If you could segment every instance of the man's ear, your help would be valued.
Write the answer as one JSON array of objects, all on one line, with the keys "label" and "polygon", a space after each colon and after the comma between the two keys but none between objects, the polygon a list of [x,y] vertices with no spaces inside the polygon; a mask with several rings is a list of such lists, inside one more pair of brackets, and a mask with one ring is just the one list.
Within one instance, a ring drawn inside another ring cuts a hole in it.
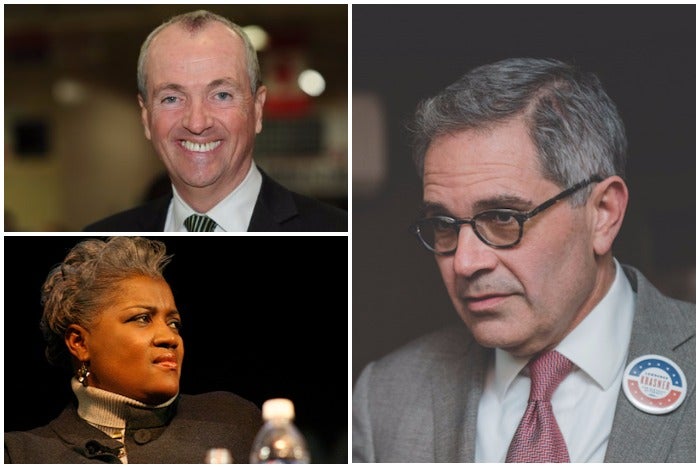
[{"label": "man's ear", "polygon": [[140,94],[136,96],[141,110],[141,116],[142,124],[144,128],[144,132],[147,139],[151,141],[151,135],[149,125],[148,110],[146,104],[143,99],[143,98]]},{"label": "man's ear", "polygon": [[618,176],[613,176],[607,178],[595,186],[592,192],[590,202],[592,203],[593,213],[593,245],[594,251],[597,255],[602,256],[609,252],[612,248],[613,243],[622,225],[629,197],[627,187],[623,179]]},{"label": "man's ear", "polygon": [[266,87],[262,84],[257,90],[253,100],[255,100],[254,104],[256,124],[256,134],[259,134],[262,130],[262,126],[263,112],[264,104],[266,100]]},{"label": "man's ear", "polygon": [[89,334],[85,328],[77,324],[72,324],[67,328],[65,335],[65,342],[70,353],[78,360],[82,362],[89,361],[90,359],[90,353],[88,347],[87,341]]}]

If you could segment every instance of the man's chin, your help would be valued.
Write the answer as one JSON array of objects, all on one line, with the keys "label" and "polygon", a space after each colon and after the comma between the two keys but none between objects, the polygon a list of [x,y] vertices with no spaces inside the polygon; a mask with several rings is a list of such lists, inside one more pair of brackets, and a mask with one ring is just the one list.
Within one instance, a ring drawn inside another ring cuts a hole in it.
[{"label": "man's chin", "polygon": [[511,338],[508,336],[504,336],[482,335],[477,333],[473,333],[475,340],[482,346],[486,348],[500,349],[508,353],[517,358],[528,358],[542,350],[543,349],[537,347],[537,344],[525,340],[519,336],[515,336]]},{"label": "man's chin", "polygon": [[511,327],[497,320],[485,321],[480,321],[468,323],[467,325],[476,341],[482,346],[488,348],[499,348],[510,352],[523,345],[523,339],[516,329],[511,329]]},{"label": "man's chin", "polygon": [[197,174],[185,174],[176,178],[175,186],[178,192],[195,192],[198,190],[205,190],[214,186],[216,186],[219,177],[208,174],[199,173]]}]

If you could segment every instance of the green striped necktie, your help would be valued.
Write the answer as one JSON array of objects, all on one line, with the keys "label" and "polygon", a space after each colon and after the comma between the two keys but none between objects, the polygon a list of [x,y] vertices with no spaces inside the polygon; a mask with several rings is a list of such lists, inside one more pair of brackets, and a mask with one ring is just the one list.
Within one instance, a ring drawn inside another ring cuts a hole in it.
[{"label": "green striped necktie", "polygon": [[205,215],[191,214],[184,222],[185,226],[189,232],[213,232],[217,224],[212,219]]}]

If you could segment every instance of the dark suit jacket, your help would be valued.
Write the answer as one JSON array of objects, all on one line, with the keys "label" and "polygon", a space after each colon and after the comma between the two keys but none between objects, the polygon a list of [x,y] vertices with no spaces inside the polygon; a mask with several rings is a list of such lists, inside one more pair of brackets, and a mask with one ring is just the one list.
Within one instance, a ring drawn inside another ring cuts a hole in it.
[{"label": "dark suit jacket", "polygon": [[[353,393],[352,462],[454,462],[475,462],[476,423],[487,363],[493,350],[482,347],[472,338],[464,325],[429,334],[368,365],[357,380]],[[605,462],[695,462],[696,425],[695,396],[696,355],[695,336],[695,305],[665,297],[634,268],[623,267],[637,297],[627,363],[641,355],[656,354],[668,357],[679,365],[687,377],[687,399],[673,412],[663,415],[651,415],[635,408],[620,389],[605,458]],[[595,337],[591,337],[591,345],[595,345]]]},{"label": "dark suit jacket", "polygon": [[[204,463],[207,450],[211,448],[226,448],[230,450],[235,463],[248,463],[253,440],[262,423],[260,411],[253,403],[229,392],[213,392],[199,395],[182,395],[166,410],[158,412],[134,408],[127,424],[126,438],[126,451],[129,463]],[[119,463],[118,452],[123,445],[78,417],[76,405],[70,404],[58,417],[45,426],[24,432],[5,432],[5,463]]]},{"label": "dark suit jacket", "polygon": [[[248,228],[248,232],[346,232],[348,228],[348,216],[346,211],[337,208],[290,191],[276,182],[261,170],[262,178],[262,186]],[[110,231],[121,232],[151,232],[164,231],[167,212],[172,196],[167,195],[143,205],[111,216],[87,226],[82,230],[92,232],[106,232]]]}]

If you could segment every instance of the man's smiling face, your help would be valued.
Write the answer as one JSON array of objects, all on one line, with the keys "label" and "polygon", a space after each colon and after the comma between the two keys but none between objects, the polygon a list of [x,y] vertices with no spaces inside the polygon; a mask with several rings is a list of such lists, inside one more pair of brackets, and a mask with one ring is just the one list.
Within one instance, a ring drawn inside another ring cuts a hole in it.
[{"label": "man's smiling face", "polygon": [[247,70],[245,47],[242,39],[222,23],[213,22],[193,33],[178,24],[167,27],[156,36],[150,46],[145,66],[148,94],[145,101],[139,96],[146,137],[151,140],[157,153],[165,165],[176,190],[187,200],[198,192],[217,202],[233,190],[244,178],[251,164],[255,135],[262,130],[262,112],[266,90],[261,86],[253,96]]}]

